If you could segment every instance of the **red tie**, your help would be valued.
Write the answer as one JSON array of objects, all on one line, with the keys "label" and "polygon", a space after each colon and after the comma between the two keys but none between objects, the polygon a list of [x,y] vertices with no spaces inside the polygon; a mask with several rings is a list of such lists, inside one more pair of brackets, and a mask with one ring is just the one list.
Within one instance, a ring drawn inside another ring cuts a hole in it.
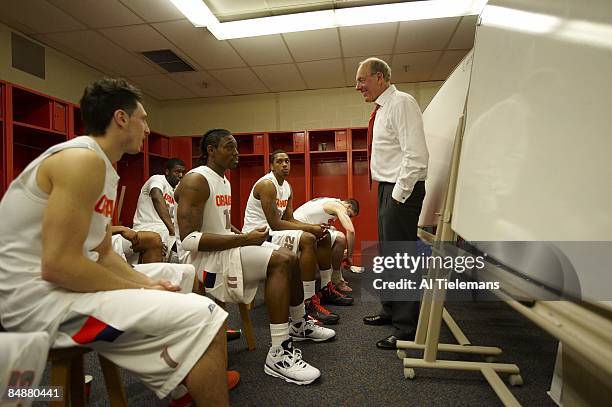
[{"label": "red tie", "polygon": [[372,148],[373,136],[373,128],[377,111],[380,107],[380,105],[375,103],[375,107],[371,114],[368,125],[367,138],[367,149],[368,173],[369,187],[369,191],[371,191],[372,181],[370,165],[370,161]]}]

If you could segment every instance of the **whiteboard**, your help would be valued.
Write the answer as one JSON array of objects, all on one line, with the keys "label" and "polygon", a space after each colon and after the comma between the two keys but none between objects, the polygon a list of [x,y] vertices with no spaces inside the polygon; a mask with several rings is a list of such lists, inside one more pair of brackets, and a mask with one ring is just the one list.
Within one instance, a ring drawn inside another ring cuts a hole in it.
[{"label": "whiteboard", "polygon": [[[483,11],[481,25],[477,27],[464,133],[453,213],[452,228],[469,241],[612,241],[612,44],[612,5],[609,0],[545,0],[534,2],[516,0],[490,1]],[[555,247],[561,250],[579,277],[583,298],[595,300],[611,299],[609,266],[611,250],[599,245],[596,260],[592,248],[568,246],[556,243]],[[536,269],[520,271],[540,281],[547,279]]]},{"label": "whiteboard", "polygon": [[452,151],[456,133],[458,120],[463,113],[470,76],[473,52],[471,50],[458,65],[436,94],[423,113],[423,122],[427,146],[429,151],[428,175],[425,183],[426,193],[419,221],[419,226],[432,226],[437,225],[438,219],[437,213],[441,213],[449,175],[452,156]]},{"label": "whiteboard", "polygon": [[[460,161],[452,228],[468,240],[612,240],[612,9],[610,0],[545,0],[536,2],[510,1],[489,1],[482,14],[482,23],[477,29],[464,135]],[[504,12],[516,20],[499,18]]]}]

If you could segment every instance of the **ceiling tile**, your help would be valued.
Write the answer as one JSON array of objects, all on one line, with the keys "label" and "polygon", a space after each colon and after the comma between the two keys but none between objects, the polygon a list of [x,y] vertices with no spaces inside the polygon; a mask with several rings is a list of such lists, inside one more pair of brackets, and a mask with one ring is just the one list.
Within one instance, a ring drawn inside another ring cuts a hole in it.
[{"label": "ceiling tile", "polygon": [[36,31],[30,27],[21,23],[7,15],[0,14],[0,23],[4,24],[10,28],[17,31],[22,34],[33,36],[35,35]]},{"label": "ceiling tile", "polygon": [[[356,73],[360,62],[367,58],[361,57],[353,57],[351,58],[345,58],[344,61],[346,84],[348,86],[355,86],[356,82]],[[389,64],[391,60],[391,55],[374,55],[372,56],[383,60]]]},{"label": "ceiling tile", "polygon": [[83,56],[96,67],[105,72],[117,74],[123,76],[138,76],[158,73],[158,69],[118,46],[100,34],[94,31],[89,30],[77,32],[44,34],[40,38],[48,38],[57,43],[62,45],[64,51],[66,48],[69,55],[74,55],[71,50]]},{"label": "ceiling tile", "polygon": [[448,50],[443,54],[433,72],[429,80],[446,80],[450,74],[459,63],[470,50]]},{"label": "ceiling tile", "polygon": [[99,30],[102,34],[116,43],[129,50],[137,52],[172,48],[172,44],[154,29],[148,25],[144,24],[142,25],[110,28]]},{"label": "ceiling tile", "polygon": [[214,78],[210,75],[204,72],[185,72],[181,73],[169,74],[172,79],[186,87],[199,97],[209,97],[231,95],[233,93],[224,87]]},{"label": "ceiling tile", "polygon": [[265,86],[249,68],[234,68],[232,69],[227,69],[211,71],[209,73],[220,82],[223,86],[227,88],[235,94],[240,94],[263,93],[268,92]]},{"label": "ceiling tile", "polygon": [[281,35],[271,35],[231,40],[231,44],[234,48],[250,66],[263,65],[269,65],[287,63],[293,62]]},{"label": "ceiling tile", "polygon": [[127,78],[141,88],[142,91],[151,95],[160,100],[191,98],[197,96],[180,84],[172,80],[168,75],[160,74],[156,75],[152,75]]},{"label": "ceiling tile", "polygon": [[444,50],[461,17],[455,17],[453,18],[442,18],[436,19],[401,22],[395,49],[395,53],[404,53],[420,51],[439,50]]},{"label": "ceiling tile", "polygon": [[307,84],[309,89],[344,87],[345,85],[345,79],[343,73],[342,59],[331,59],[333,60],[315,61],[298,63],[298,66]]},{"label": "ceiling tile", "polygon": [[340,30],[343,53],[343,57],[365,56],[365,57],[376,54],[391,54],[396,34],[398,23],[386,23],[384,24],[375,24],[362,26],[346,27],[341,27]]},{"label": "ceiling tile", "polygon": [[294,59],[299,62],[304,61],[339,58],[341,56],[339,38],[337,27],[332,29],[318,30],[282,34]]},{"label": "ceiling tile", "polygon": [[441,51],[432,51],[430,52],[425,52],[405,54],[400,54],[394,55],[391,63],[392,75],[392,82],[396,83],[407,82],[411,82],[428,81],[436,63],[441,55]]},{"label": "ceiling tile", "polygon": [[129,25],[134,24],[142,24],[143,20],[123,5],[117,0],[47,0],[90,27],[95,28]]},{"label": "ceiling tile", "polygon": [[463,16],[460,24],[449,45],[449,48],[454,49],[470,49],[473,47],[477,20],[479,16]]},{"label": "ceiling tile", "polygon": [[306,85],[297,68],[294,64],[284,64],[282,65],[274,65],[255,67],[253,69],[257,75],[271,91],[278,92],[283,91],[300,90],[307,89]]},{"label": "ceiling tile", "polygon": [[182,52],[190,57],[201,66],[206,69],[215,69],[239,67],[245,66],[245,64],[239,56],[232,48],[227,41],[218,41],[206,28],[196,28],[187,20],[181,20],[170,22],[152,24],[160,32]]},{"label": "ceiling tile", "polygon": [[147,22],[158,22],[185,18],[183,14],[168,0],[120,0],[123,4],[129,8],[141,18]]},{"label": "ceiling tile", "polygon": [[[60,9],[44,1],[36,0],[21,0],[17,1],[3,1],[0,16],[0,20],[11,26],[21,29],[28,28],[23,32],[28,34],[35,33],[43,33],[64,31],[79,30],[85,29],[85,26]],[[14,23],[20,24],[18,28]]]}]

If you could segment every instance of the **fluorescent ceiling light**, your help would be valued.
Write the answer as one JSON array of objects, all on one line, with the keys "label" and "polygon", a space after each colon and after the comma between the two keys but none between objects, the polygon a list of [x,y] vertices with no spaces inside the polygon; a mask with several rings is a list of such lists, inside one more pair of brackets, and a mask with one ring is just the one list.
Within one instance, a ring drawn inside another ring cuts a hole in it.
[{"label": "fluorescent ceiling light", "polygon": [[479,14],[486,1],[458,1],[436,0],[431,0],[427,1],[419,1],[403,3],[386,4],[358,7],[338,9],[335,12],[337,22],[337,26],[350,26],[405,21],[421,20]]},{"label": "fluorescent ceiling light", "polygon": [[333,27],[335,23],[334,14],[332,10],[302,13],[260,18],[220,23],[208,26],[208,28],[215,37],[220,40],[258,36],[283,33],[305,31],[321,29]]},{"label": "fluorescent ceiling light", "polygon": [[179,11],[187,18],[191,21],[194,26],[199,27],[204,27],[210,24],[219,24],[218,20],[202,0],[170,0]]},{"label": "fluorescent ceiling light", "polygon": [[551,32],[558,28],[561,23],[561,19],[554,16],[538,13],[530,12],[497,6],[485,6],[481,19],[482,24],[502,28],[518,31],[543,34]]},{"label": "fluorescent ceiling light", "polygon": [[195,26],[202,27],[206,26],[216,38],[220,40],[313,30],[346,26],[350,26],[405,21],[419,20],[480,14],[487,0],[437,0],[419,1],[348,8],[283,15],[235,21],[220,23],[202,0],[170,0]]},{"label": "fluorescent ceiling light", "polygon": [[575,20],[565,23],[556,34],[560,38],[567,41],[584,44],[590,46],[600,47],[612,49],[612,25],[592,22],[579,20]]}]

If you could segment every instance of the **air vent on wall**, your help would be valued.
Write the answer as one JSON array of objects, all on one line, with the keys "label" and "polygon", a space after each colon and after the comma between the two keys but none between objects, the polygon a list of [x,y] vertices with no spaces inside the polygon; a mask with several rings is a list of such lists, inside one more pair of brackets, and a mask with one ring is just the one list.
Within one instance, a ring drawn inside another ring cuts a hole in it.
[{"label": "air vent on wall", "polygon": [[172,51],[168,49],[163,50],[159,50],[147,51],[141,52],[144,56],[154,63],[158,65],[168,72],[170,73],[185,72],[195,71],[192,67],[183,60]]},{"label": "air vent on wall", "polygon": [[11,35],[11,43],[12,67],[36,76],[42,79],[45,79],[45,48],[27,39],[12,32]]}]

